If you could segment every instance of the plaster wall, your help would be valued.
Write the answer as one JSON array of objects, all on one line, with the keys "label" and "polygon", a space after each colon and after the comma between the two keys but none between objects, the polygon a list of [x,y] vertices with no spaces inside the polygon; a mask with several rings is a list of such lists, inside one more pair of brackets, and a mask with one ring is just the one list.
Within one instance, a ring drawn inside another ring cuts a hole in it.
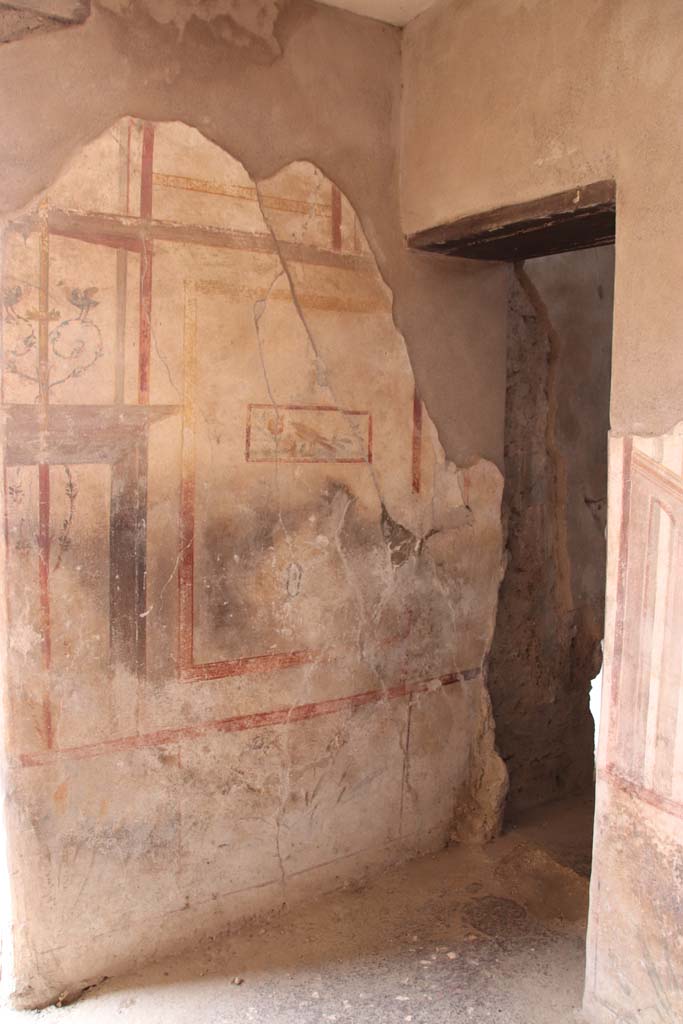
[{"label": "plaster wall", "polygon": [[[556,0],[465,0],[439,5],[416,20],[404,33],[404,96],[402,142],[402,204],[404,229],[410,232],[497,207],[522,202],[608,178],[617,180],[617,214],[609,488],[609,555],[607,581],[605,680],[600,746],[586,1007],[593,1021],[680,1020],[680,977],[683,972],[680,919],[681,879],[675,868],[682,856],[680,777],[681,609],[677,588],[665,581],[681,576],[677,426],[683,417],[683,359],[681,352],[682,197],[680,184],[683,11],[675,0],[646,5],[638,0],[584,0],[568,5]],[[655,447],[631,462],[630,452],[651,442]],[[657,750],[664,759],[660,775],[652,768]],[[660,508],[666,545],[658,547]]]},{"label": "plaster wall", "polygon": [[502,565],[500,512],[507,269],[459,266],[404,251],[398,219],[397,137],[400,51],[397,31],[310,4],[263,5],[263,18],[245,21],[241,5],[227,3],[210,19],[150,3],[97,5],[83,27],[5,46],[0,52],[4,104],[3,427],[7,671],[3,686],[4,785],[9,887],[2,977],[17,1006],[36,1006],[251,916],[352,880],[387,862],[458,839],[486,838],[498,828],[507,778],[494,745],[485,673]]},{"label": "plaster wall", "polygon": [[680,109],[683,87],[680,56],[683,33],[683,9],[675,0],[646,5],[639,0],[583,0],[569,5],[556,0],[465,0],[437,5],[406,27],[403,39],[402,217],[406,234],[451,220],[614,177],[617,184],[616,284],[611,412],[611,428],[618,433],[663,434],[671,430],[682,416],[683,372],[679,339],[680,304],[678,284],[683,270],[683,254],[680,244]]}]

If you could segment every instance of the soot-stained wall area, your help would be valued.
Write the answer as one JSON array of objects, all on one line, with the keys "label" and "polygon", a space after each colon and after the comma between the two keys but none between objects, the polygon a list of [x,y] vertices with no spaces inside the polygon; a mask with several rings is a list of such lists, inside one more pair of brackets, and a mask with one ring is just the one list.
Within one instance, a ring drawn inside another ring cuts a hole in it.
[{"label": "soot-stained wall area", "polygon": [[498,747],[508,767],[510,782],[508,814],[564,795],[588,791],[593,784],[593,722],[589,709],[589,687],[601,664],[605,597],[607,464],[614,266],[612,246],[532,260],[517,266],[510,294],[508,325],[508,367],[506,412],[504,518],[507,540],[507,570],[501,589],[489,677],[496,722]]},{"label": "soot-stained wall area", "polygon": [[[8,868],[2,979],[17,1006],[39,1006],[149,958],[352,879],[385,863],[459,839],[486,839],[500,826],[506,771],[497,755],[485,674],[503,565],[500,509],[507,269],[463,266],[405,252],[398,216],[395,130],[400,78],[398,31],[310,4],[262,4],[262,17],[244,24],[238,4],[216,5],[216,18],[188,17],[189,6],[107,1],[79,28],[6,45],[0,55],[0,78],[10,108],[3,151],[3,428],[6,604],[3,785]],[[49,69],[59,69],[61,88],[51,89]]]}]

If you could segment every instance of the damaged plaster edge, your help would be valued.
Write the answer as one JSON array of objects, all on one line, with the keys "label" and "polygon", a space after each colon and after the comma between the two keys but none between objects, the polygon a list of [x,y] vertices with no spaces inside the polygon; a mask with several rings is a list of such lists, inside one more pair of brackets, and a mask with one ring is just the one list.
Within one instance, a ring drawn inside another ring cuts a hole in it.
[{"label": "damaged plaster edge", "polygon": [[[382,531],[394,566],[397,551],[402,560],[420,555],[424,543],[432,534],[449,527],[436,522],[434,503],[438,477],[455,472],[462,502],[470,517],[469,526],[474,516],[484,514],[479,508],[474,512],[469,504],[465,475],[480,472],[491,474],[496,483],[497,500],[490,514],[496,520],[499,567],[495,600],[492,604],[482,662],[477,729],[470,746],[468,777],[461,793],[464,819],[455,826],[451,837],[457,841],[479,843],[491,841],[501,832],[509,781],[507,767],[495,747],[495,724],[486,674],[486,668],[492,645],[497,615],[499,593],[506,567],[502,525],[503,473],[492,461],[481,458],[463,468],[448,460],[437,427],[423,401],[429,437],[434,456],[434,479],[432,487],[432,517],[429,527],[417,536],[392,513],[374,466],[369,467],[374,487],[381,506]],[[317,363],[322,361],[326,385],[336,404],[340,405],[327,367],[321,357],[315,333],[297,294],[297,283],[261,198],[262,185],[278,176],[279,172],[257,182],[256,189],[262,216],[270,232],[291,291],[293,301]],[[388,299],[393,328],[403,348],[403,353],[415,387],[415,375],[405,337],[397,322],[394,290],[385,281],[373,244],[360,225]],[[286,165],[305,164],[324,179],[335,183],[316,162],[296,160]],[[355,207],[341,189],[356,215]]]},{"label": "damaged plaster edge", "polygon": [[[495,746],[495,723],[487,678],[487,666],[493,642],[500,590],[507,566],[503,535],[502,510],[504,475],[492,460],[479,458],[462,468],[447,458],[437,427],[423,401],[429,436],[434,455],[434,480],[432,490],[432,512],[438,476],[455,472],[463,505],[471,517],[467,525],[472,525],[472,520],[481,510],[474,512],[469,503],[465,475],[478,472],[490,473],[496,482],[497,499],[490,515],[495,516],[498,538],[499,566],[495,601],[492,605],[482,661],[477,731],[470,747],[469,770],[461,795],[464,813],[462,822],[456,824],[451,837],[456,841],[479,843],[491,841],[502,831],[505,803],[509,787],[508,769]],[[433,514],[429,528],[416,535],[390,511],[374,466],[370,466],[371,477],[380,503],[383,533],[394,565],[395,551],[391,544],[391,536],[398,536],[397,549],[407,548],[406,557],[419,556],[425,541],[433,534],[449,527],[438,525]],[[261,199],[261,186],[277,177],[279,171],[255,183],[263,220],[269,228],[292,293],[292,298],[317,362],[321,359],[315,333],[297,295],[297,284]],[[390,303],[392,325],[402,345],[404,356],[415,386],[415,376],[405,335],[397,323],[394,291],[385,280],[373,245],[361,224],[361,228]],[[306,164],[328,181],[334,182],[316,162],[297,160],[284,165]],[[336,404],[340,405],[326,366],[324,366],[326,384]],[[355,207],[340,188],[357,217]]]},{"label": "damaged plaster edge", "polygon": [[69,28],[76,28],[84,24],[91,14],[90,0],[83,0],[71,5],[68,11],[59,11],[59,4],[51,3],[29,3],[18,0],[7,0],[0,4],[0,46],[19,42],[34,36],[42,35]]},{"label": "damaged plaster edge", "polygon": [[458,802],[463,808],[463,818],[456,822],[451,832],[450,842],[471,845],[481,845],[491,842],[501,834],[509,786],[509,776],[506,764],[496,749],[495,742],[496,729],[491,700],[484,670],[482,674],[479,695],[479,725],[471,747],[469,778],[458,794]]},{"label": "damaged plaster edge", "polygon": [[[498,517],[502,524],[503,473],[492,460],[475,456],[462,466],[448,459],[436,425],[425,400],[421,399],[426,420],[426,429],[434,454],[434,477],[432,499],[432,516],[429,522],[414,530],[407,526],[392,504],[391,498],[383,493],[374,465],[368,466],[381,508],[382,522],[389,532],[396,531],[402,535],[401,547],[410,534],[414,553],[419,555],[424,544],[434,533],[449,529],[458,528],[438,521],[434,513],[434,501],[438,475],[445,479],[449,473],[455,472],[462,500],[461,504],[472,517],[474,513],[467,500],[466,474],[480,470],[493,473],[498,481],[499,498],[497,504]],[[270,233],[281,265],[289,286],[295,308],[309,341],[317,364],[322,365],[326,385],[336,404],[341,407],[324,361],[320,354],[314,331],[299,299],[296,280],[290,269],[289,262],[263,203],[262,188],[283,173],[298,165],[309,168],[336,187],[349,204],[359,224],[387,299],[393,328],[402,345],[403,353],[415,387],[417,387],[414,369],[405,335],[398,322],[395,291],[387,281],[375,246],[366,231],[356,207],[343,190],[318,162],[307,158],[297,158],[282,165],[278,170],[264,178],[256,179],[245,164],[239,163],[255,183],[262,218]],[[355,431],[354,424],[349,420],[349,427]],[[200,129],[194,129],[207,138]]]},{"label": "damaged plaster edge", "polygon": [[[491,501],[492,494],[487,487],[484,498],[488,505],[483,504],[473,512],[475,516],[480,514],[497,523],[501,568],[500,581],[504,565],[502,545],[501,511],[503,474],[491,460],[480,458],[461,468],[446,458],[444,448],[440,440],[438,429],[434,423],[425,404],[425,410],[431,442],[434,449],[434,474],[446,474],[456,471],[464,505],[468,505],[463,484],[464,473],[482,472],[496,480],[497,501]],[[479,777],[479,787],[488,774],[496,775],[492,719],[487,686],[483,675],[484,695],[481,706],[481,727],[477,736],[478,751],[484,754],[484,760]],[[335,182],[315,161],[297,159],[286,162],[277,172],[260,180],[250,173],[248,166],[236,158],[226,149],[208,136],[205,131],[186,121],[176,119],[162,119],[159,123],[183,125],[196,132],[240,165],[255,184],[258,198],[261,205],[261,190],[264,184],[294,165],[305,163],[319,173],[324,181]],[[296,294],[296,282],[291,274],[288,261],[282,250],[282,245],[262,207],[263,222],[273,237],[281,266],[289,281],[293,299],[303,327],[308,335],[317,358],[315,333],[301,307]],[[415,376],[404,334],[397,324],[394,292],[385,279],[372,242],[362,229],[371,254],[374,266],[390,301],[389,306],[393,328],[402,345],[406,366],[414,382]],[[375,476],[375,467],[371,466],[375,488],[383,510],[391,515],[391,502],[386,502],[379,482]],[[137,115],[123,114],[92,138],[91,142],[113,131],[118,122],[125,118]],[[484,651],[482,671],[490,652],[493,625]],[[66,166],[75,162],[86,142],[76,148]],[[491,621],[495,624],[497,601],[491,607]],[[422,536],[414,535],[420,543],[426,539],[429,530],[423,530]],[[285,794],[289,785],[286,777],[283,781]],[[37,202],[35,196],[26,206],[31,207]],[[329,383],[330,394],[334,396],[334,385]],[[393,520],[401,526],[400,517],[392,516]],[[472,747],[472,757],[476,762],[478,756]],[[354,211],[355,207],[342,192]],[[38,199],[48,191],[49,187],[40,194]],[[55,181],[61,176],[61,172],[55,176]],[[438,524],[430,524],[430,529]]]},{"label": "damaged plaster edge", "polygon": [[497,728],[488,681],[489,664],[496,628],[501,589],[508,567],[508,561],[503,534],[502,511],[502,490],[501,486],[501,510],[499,514],[500,544],[499,575],[494,605],[491,612],[484,647],[485,651],[481,669],[480,684],[479,726],[471,745],[468,793],[462,793],[467,811],[463,823],[457,823],[451,835],[451,841],[469,844],[484,844],[492,841],[502,833],[510,783],[508,766],[497,748],[496,740]]},{"label": "damaged plaster edge", "polygon": [[[9,776],[10,764],[7,740],[9,715],[9,693],[7,683],[8,662],[5,654],[0,659],[0,746],[0,1009],[15,989],[13,920],[17,919],[13,908],[15,903],[12,879],[8,821],[9,811]],[[5,531],[1,531],[0,536],[0,638],[3,653],[7,651],[8,642],[7,603],[5,599],[7,555]],[[1,462],[4,467],[4,442],[5,410],[0,410],[0,431],[3,447]],[[6,496],[5,487],[0,489],[0,517],[4,522]]]},{"label": "damaged plaster edge", "polygon": [[[217,42],[242,50],[249,48],[265,50],[269,56],[265,62],[255,59],[255,63],[273,63],[282,56],[283,47],[278,36],[278,24],[280,17],[287,5],[288,0],[250,0],[246,5],[239,0],[212,0],[212,4],[206,4],[204,0],[137,0],[137,7],[160,27],[174,26],[177,33],[176,43],[182,44],[186,30],[192,21],[203,22],[209,29]],[[136,5],[135,0],[94,0],[97,8],[118,19],[124,19]]]},{"label": "damaged plaster edge", "polygon": [[465,474],[482,470],[497,482],[497,502],[490,515],[495,518],[498,537],[498,577],[494,601],[490,612],[479,681],[479,720],[477,730],[471,741],[468,776],[455,803],[461,803],[464,811],[461,821],[456,821],[450,835],[450,842],[471,845],[482,845],[493,841],[502,833],[507,799],[509,791],[509,774],[507,766],[496,745],[496,724],[488,681],[488,669],[495,633],[501,589],[508,569],[508,558],[504,532],[503,515],[504,474],[493,460],[479,457],[461,467],[448,459],[441,441],[437,424],[433,421],[424,401],[425,412],[431,428],[430,437],[435,449],[435,471],[446,473],[455,470],[463,493],[464,506],[473,520],[481,510],[473,511],[469,503],[469,496],[463,486]]}]

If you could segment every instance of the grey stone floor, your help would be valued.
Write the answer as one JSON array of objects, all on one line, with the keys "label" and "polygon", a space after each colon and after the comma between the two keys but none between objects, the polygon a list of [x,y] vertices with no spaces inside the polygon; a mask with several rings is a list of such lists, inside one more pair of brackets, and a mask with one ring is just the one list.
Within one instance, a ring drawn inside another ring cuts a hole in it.
[{"label": "grey stone floor", "polygon": [[339,892],[196,949],[189,954],[141,969],[138,973],[104,983],[71,1006],[27,1014],[4,1010],[3,1024],[238,1024],[322,1024],[326,1022],[384,1024],[576,1024],[580,1019],[590,837],[590,808],[577,802],[535,812],[498,841],[482,849],[456,847],[388,871],[362,887]]}]

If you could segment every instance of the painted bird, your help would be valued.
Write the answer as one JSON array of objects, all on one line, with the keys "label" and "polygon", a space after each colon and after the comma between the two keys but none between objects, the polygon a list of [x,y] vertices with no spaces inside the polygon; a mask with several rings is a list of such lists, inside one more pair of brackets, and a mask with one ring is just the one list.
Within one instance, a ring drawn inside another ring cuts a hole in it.
[{"label": "painted bird", "polygon": [[94,299],[94,295],[98,292],[98,287],[89,287],[84,289],[75,288],[65,289],[68,301],[82,312],[79,313],[81,319],[89,314],[90,310],[99,304],[99,300]]},{"label": "painted bird", "polygon": [[292,421],[292,425],[300,438],[305,441],[320,446],[325,450],[331,452],[335,452],[335,446],[332,444],[315,429],[305,424],[298,421]]},{"label": "painted bird", "polygon": [[20,285],[5,288],[3,294],[3,305],[9,320],[16,320],[18,317],[15,307],[22,297],[23,291]]}]

